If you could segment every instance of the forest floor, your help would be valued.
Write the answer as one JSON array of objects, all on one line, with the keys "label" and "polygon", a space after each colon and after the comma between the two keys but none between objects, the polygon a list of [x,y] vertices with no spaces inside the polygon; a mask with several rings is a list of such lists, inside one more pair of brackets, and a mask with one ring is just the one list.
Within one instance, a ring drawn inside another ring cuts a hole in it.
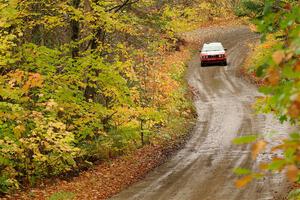
[{"label": "forest floor", "polygon": [[65,199],[63,200],[72,199],[106,199],[119,192],[138,180],[140,180],[150,171],[161,164],[178,149],[184,144],[185,140],[186,139],[182,138],[175,142],[174,142],[163,145],[148,145],[129,155],[120,157],[109,162],[104,162],[87,171],[82,172],[79,176],[70,178],[69,180],[54,179],[48,180],[42,183],[36,188],[9,196],[2,199],[39,199],[43,200],[45,199],[58,200]]}]

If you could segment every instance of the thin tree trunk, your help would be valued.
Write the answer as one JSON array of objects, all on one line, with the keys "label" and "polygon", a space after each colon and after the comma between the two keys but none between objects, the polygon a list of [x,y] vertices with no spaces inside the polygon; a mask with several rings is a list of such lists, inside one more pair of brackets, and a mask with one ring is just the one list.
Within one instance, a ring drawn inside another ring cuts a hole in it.
[{"label": "thin tree trunk", "polygon": [[143,147],[145,143],[144,140],[144,130],[143,126],[144,120],[141,120],[140,123],[140,129],[141,133],[140,131],[141,137],[141,143]]},{"label": "thin tree trunk", "polygon": [[[80,23],[76,20],[71,20],[71,25],[72,33],[71,40],[74,42],[78,42],[79,38],[80,28]],[[73,59],[74,57],[78,57],[79,55],[79,47],[77,46],[72,49],[72,55]],[[73,0],[72,3],[73,7],[76,9],[78,9],[80,4],[80,0]]]}]

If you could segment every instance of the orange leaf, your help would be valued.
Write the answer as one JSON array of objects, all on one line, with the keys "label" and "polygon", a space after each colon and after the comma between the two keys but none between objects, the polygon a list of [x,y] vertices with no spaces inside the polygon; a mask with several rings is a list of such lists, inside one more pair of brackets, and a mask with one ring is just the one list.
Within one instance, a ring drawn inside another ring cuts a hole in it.
[{"label": "orange leaf", "polygon": [[261,140],[259,141],[253,145],[252,150],[252,159],[256,159],[257,155],[262,151],[264,150],[267,144],[265,141]]},{"label": "orange leaf", "polygon": [[285,57],[285,60],[290,60],[294,55],[294,53],[292,52],[288,53],[287,53]]},{"label": "orange leaf", "polygon": [[291,106],[288,108],[288,112],[289,116],[291,116],[293,118],[297,118],[300,114],[300,107],[299,103],[295,102],[293,102]]},{"label": "orange leaf", "polygon": [[280,161],[284,159],[279,157],[278,157],[274,157],[273,156],[272,161]]},{"label": "orange leaf", "polygon": [[298,94],[295,99],[291,99],[293,100],[299,103],[300,103],[300,94]]},{"label": "orange leaf", "polygon": [[299,172],[298,168],[294,165],[291,165],[287,166],[287,168],[286,175],[288,179],[292,182],[293,182],[297,181],[298,177],[298,172]]},{"label": "orange leaf", "polygon": [[268,73],[268,77],[267,78],[268,82],[272,85],[274,85],[278,84],[278,83],[280,80],[280,75],[278,71],[273,68],[271,68]]},{"label": "orange leaf", "polygon": [[300,72],[300,61],[299,61],[295,64],[294,69],[296,72]]},{"label": "orange leaf", "polygon": [[22,89],[25,93],[26,92],[29,90],[30,86],[30,82],[28,81],[23,85]]},{"label": "orange leaf", "polygon": [[286,3],[284,6],[285,9],[287,10],[291,10],[292,9],[292,5],[290,3]]},{"label": "orange leaf", "polygon": [[235,182],[235,186],[238,188],[240,188],[244,187],[248,184],[253,180],[253,176],[252,175],[248,175],[246,176],[245,176],[240,179],[239,179]]},{"label": "orange leaf", "polygon": [[285,144],[282,144],[272,147],[271,151],[274,152],[278,150],[281,150],[285,148],[283,147],[287,146]]},{"label": "orange leaf", "polygon": [[259,169],[262,170],[267,170],[269,165],[268,163],[262,163],[259,165]]},{"label": "orange leaf", "polygon": [[29,89],[36,87],[42,87],[43,80],[41,75],[37,73],[30,73],[28,79],[22,88],[26,93]]},{"label": "orange leaf", "polygon": [[284,51],[277,51],[273,53],[272,57],[275,63],[279,65],[280,64],[283,62],[285,55]]}]

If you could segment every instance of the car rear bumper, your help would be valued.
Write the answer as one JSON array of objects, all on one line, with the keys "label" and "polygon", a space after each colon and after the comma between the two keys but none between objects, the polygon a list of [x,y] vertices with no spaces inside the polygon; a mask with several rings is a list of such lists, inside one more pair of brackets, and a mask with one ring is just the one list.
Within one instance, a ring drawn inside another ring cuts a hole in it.
[{"label": "car rear bumper", "polygon": [[212,62],[210,63],[217,62],[226,62],[226,58],[204,58],[206,59],[201,59],[201,62],[209,63]]},{"label": "car rear bumper", "polygon": [[204,59],[201,59],[201,65],[205,66],[203,65],[216,64],[220,64],[227,65],[227,61],[226,58],[208,58]]},{"label": "car rear bumper", "polygon": [[201,65],[203,66],[215,64],[221,64],[225,66],[226,64],[227,66],[227,59],[225,58],[215,58],[211,59],[212,58],[208,59],[202,59],[201,61]]}]

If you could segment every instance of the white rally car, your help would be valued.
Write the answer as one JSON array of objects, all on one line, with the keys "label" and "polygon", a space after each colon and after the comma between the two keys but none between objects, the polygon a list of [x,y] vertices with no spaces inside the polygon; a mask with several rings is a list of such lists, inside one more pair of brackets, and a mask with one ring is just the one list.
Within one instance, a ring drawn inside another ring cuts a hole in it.
[{"label": "white rally car", "polygon": [[227,65],[226,50],[220,42],[214,42],[212,43],[206,43],[204,44],[202,49],[200,52],[201,66],[204,66],[208,64],[221,64],[225,66]]}]

